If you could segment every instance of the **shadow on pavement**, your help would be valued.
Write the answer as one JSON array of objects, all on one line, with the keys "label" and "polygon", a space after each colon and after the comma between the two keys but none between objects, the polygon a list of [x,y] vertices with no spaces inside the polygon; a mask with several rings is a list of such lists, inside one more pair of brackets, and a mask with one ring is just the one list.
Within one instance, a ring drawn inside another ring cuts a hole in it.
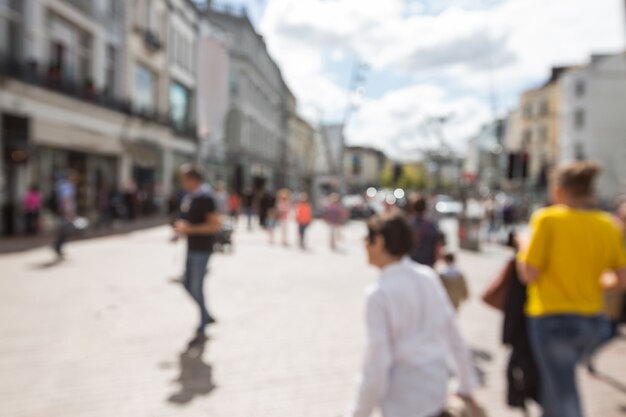
[{"label": "shadow on pavement", "polygon": [[60,265],[66,262],[66,260],[62,258],[55,258],[53,260],[41,263],[31,264],[31,269],[34,270],[46,270]]},{"label": "shadow on pavement", "polygon": [[491,362],[493,358],[492,354],[487,351],[476,348],[472,348],[471,352],[475,366],[481,386],[485,386],[487,381],[487,372],[483,369],[485,364]]},{"label": "shadow on pavement", "polygon": [[168,402],[180,405],[186,404],[190,402],[196,397],[208,395],[215,387],[212,378],[212,366],[203,361],[203,356],[207,343],[207,338],[203,338],[196,340],[192,340],[187,346],[185,351],[180,354],[179,359],[180,374],[175,380],[179,385],[179,390],[168,397]]}]

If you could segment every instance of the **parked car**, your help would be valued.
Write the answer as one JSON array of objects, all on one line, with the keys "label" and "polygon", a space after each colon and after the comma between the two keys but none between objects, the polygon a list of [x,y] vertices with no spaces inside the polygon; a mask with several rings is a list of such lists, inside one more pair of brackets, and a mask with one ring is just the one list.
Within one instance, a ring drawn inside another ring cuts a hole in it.
[{"label": "parked car", "polygon": [[452,197],[447,195],[437,195],[435,199],[434,207],[435,211],[439,216],[446,217],[456,217],[460,216],[463,212],[463,204]]},{"label": "parked car", "polygon": [[356,194],[352,195],[347,195],[342,198],[342,204],[345,209],[348,210],[350,219],[365,219],[375,214],[373,209],[368,203],[363,196]]}]

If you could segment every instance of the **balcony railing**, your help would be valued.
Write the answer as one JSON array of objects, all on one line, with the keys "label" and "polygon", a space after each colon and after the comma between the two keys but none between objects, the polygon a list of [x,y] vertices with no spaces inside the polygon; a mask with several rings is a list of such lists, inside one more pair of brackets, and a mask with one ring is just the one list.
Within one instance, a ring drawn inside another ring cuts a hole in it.
[{"label": "balcony railing", "polygon": [[66,78],[58,66],[50,65],[46,68],[41,67],[34,61],[24,62],[0,57],[0,77],[8,77],[79,100],[146,121],[159,124],[168,127],[177,135],[197,140],[197,131],[196,126],[189,124],[182,126],[173,122],[171,116],[155,111],[137,110],[129,100],[115,97],[110,91],[97,89],[89,78],[82,83]]},{"label": "balcony railing", "polygon": [[162,47],[163,46],[157,35],[153,32],[149,30],[145,30],[143,34],[144,43],[147,49],[148,49],[153,52],[155,52],[159,51]]}]

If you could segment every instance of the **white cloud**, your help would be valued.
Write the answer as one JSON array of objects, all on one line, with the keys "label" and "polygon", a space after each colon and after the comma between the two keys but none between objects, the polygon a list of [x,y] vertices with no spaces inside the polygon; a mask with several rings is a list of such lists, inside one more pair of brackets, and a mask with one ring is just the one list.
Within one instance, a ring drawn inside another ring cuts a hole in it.
[{"label": "white cloud", "polygon": [[416,85],[392,91],[377,100],[367,99],[348,128],[349,143],[377,147],[398,158],[418,158],[422,150],[431,148],[440,143],[436,128],[427,122],[437,117],[447,117],[448,121],[441,130],[443,140],[454,148],[462,148],[464,140],[476,132],[482,124],[488,121],[491,115],[489,108],[481,101],[470,97],[450,98],[443,89],[430,85]]},{"label": "white cloud", "polygon": [[328,119],[339,119],[346,104],[346,86],[338,84],[346,75],[328,74],[324,65],[324,58],[339,64],[345,57],[358,56],[389,77],[409,74],[416,83],[388,93],[377,99],[369,98],[353,119],[349,131],[349,141],[375,143],[388,150],[402,149],[402,132],[410,132],[425,114],[453,111],[461,115],[450,128],[451,134],[460,144],[462,135],[470,136],[488,116],[490,84],[504,97],[514,97],[524,89],[540,83],[547,76],[552,65],[584,62],[589,54],[596,51],[614,51],[624,48],[623,0],[428,0],[270,0],[261,22],[261,28],[272,54],[280,64],[286,78],[309,117],[317,118],[320,108]]}]

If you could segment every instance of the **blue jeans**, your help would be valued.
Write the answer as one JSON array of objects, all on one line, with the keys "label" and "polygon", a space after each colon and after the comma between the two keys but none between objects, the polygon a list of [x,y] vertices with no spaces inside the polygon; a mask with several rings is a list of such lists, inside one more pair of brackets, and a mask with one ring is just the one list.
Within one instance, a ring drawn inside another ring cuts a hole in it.
[{"label": "blue jeans", "polygon": [[608,320],[602,316],[560,315],[554,315],[529,319],[529,336],[541,377],[541,399],[545,417],[582,417],[583,414],[576,382],[576,366],[582,360],[588,358],[607,336],[609,329]]},{"label": "blue jeans", "polygon": [[207,267],[210,255],[210,252],[188,251],[186,261],[186,267],[184,277],[184,287],[199,307],[200,313],[200,324],[198,330],[202,330],[211,320],[211,316],[206,308],[204,296],[204,281],[207,271]]}]

